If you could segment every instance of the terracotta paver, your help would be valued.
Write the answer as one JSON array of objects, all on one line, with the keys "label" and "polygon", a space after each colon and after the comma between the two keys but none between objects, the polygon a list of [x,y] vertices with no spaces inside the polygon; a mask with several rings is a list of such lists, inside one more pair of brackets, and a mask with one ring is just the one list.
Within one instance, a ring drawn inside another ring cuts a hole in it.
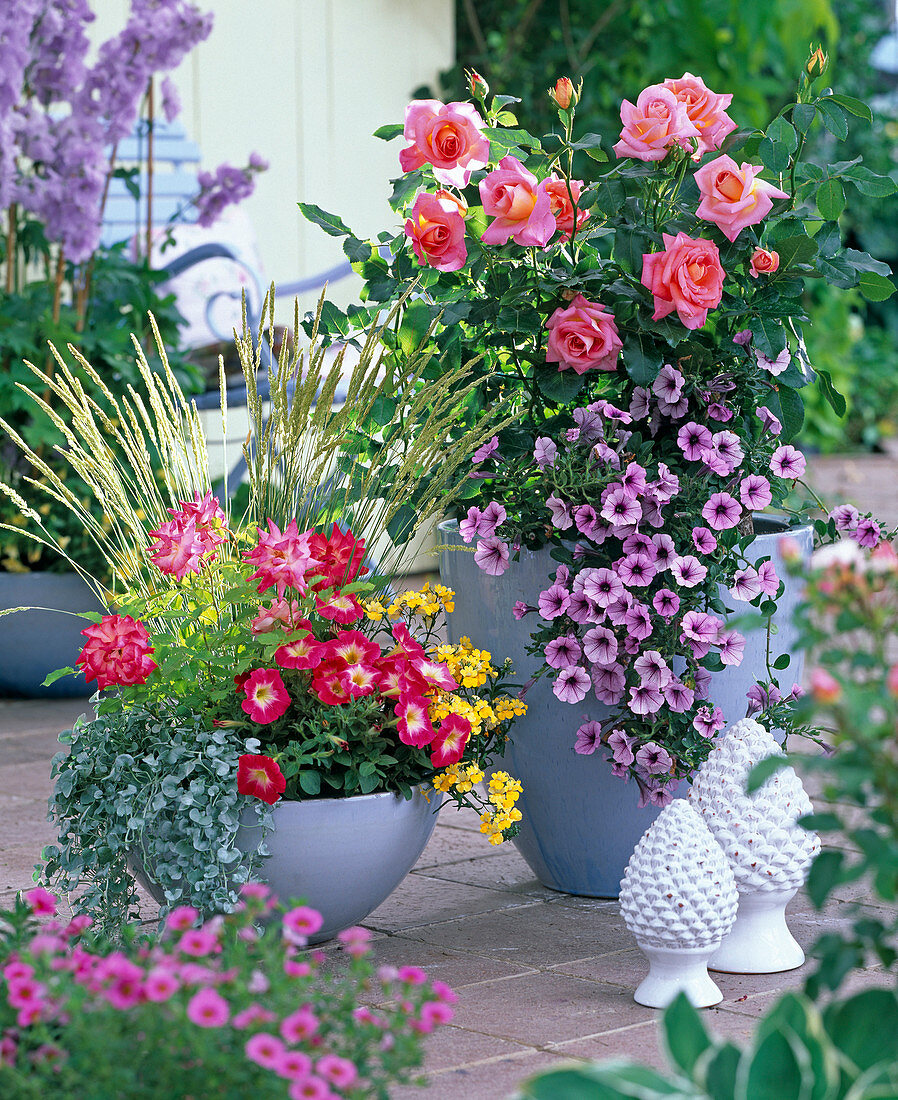
[{"label": "terracotta paver", "polygon": [[[455,1020],[429,1038],[426,1065],[431,1084],[394,1089],[394,1100],[450,1098],[460,1100],[498,1100],[535,1072],[573,1060],[630,1056],[660,1067],[665,1066],[655,1011],[636,1005],[631,993],[646,972],[646,965],[620,918],[616,903],[562,895],[541,886],[513,847],[491,847],[480,834],[476,817],[449,809],[444,812],[431,841],[412,873],[366,922],[374,931],[373,952],[377,964],[416,964],[452,986],[459,995]],[[28,888],[41,845],[55,839],[46,818],[50,759],[57,749],[56,734],[89,708],[85,700],[26,701],[0,700],[0,904],[10,901],[17,889]],[[847,499],[898,524],[898,460],[878,456],[870,458],[813,458],[808,473],[817,491],[834,503]],[[725,1000],[704,1014],[708,1026],[740,1043],[749,1041],[755,1021],[783,991],[801,985],[808,968],[781,975],[715,975]],[[790,925],[799,941],[808,947],[820,933],[849,919],[852,905],[859,902],[872,913],[882,913],[855,883],[839,890],[822,915],[801,894],[790,906]],[[887,984],[887,976],[875,968],[853,975],[845,989]]]}]

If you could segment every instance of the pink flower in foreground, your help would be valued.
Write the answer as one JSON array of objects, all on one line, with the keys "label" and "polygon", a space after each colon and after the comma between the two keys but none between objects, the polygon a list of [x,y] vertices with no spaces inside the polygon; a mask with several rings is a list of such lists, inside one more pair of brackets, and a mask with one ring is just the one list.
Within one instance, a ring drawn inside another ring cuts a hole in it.
[{"label": "pink flower in foreground", "polygon": [[578,204],[577,225],[578,230],[588,216],[588,211],[579,209],[579,202],[582,189],[582,181],[573,179],[569,180],[570,190],[568,188],[568,182],[553,173],[544,181],[544,187],[550,198],[550,208],[562,241],[569,240],[574,226],[574,208],[571,200]]},{"label": "pink flower in foreground", "polygon": [[173,575],[180,581],[190,572],[198,574],[205,563],[204,559],[207,548],[206,542],[198,535],[195,519],[184,520],[180,517],[162,524],[148,534],[156,540],[148,546],[148,556],[162,573]]},{"label": "pink flower in foreground", "polygon": [[284,596],[285,589],[289,587],[303,594],[306,590],[305,573],[319,563],[312,553],[309,544],[312,534],[311,530],[299,534],[295,518],[282,532],[270,518],[267,533],[259,529],[257,547],[243,554],[244,561],[257,567],[248,579],[259,579],[258,590],[260,594],[274,586],[280,599]]},{"label": "pink flower in foreground", "polygon": [[681,323],[689,330],[701,328],[705,324],[708,312],[720,304],[725,273],[720,263],[718,249],[713,243],[702,238],[691,238],[681,231],[674,237],[662,233],[665,248],[664,252],[644,254],[641,282],[652,293],[654,301],[653,320],[659,320],[676,310]]},{"label": "pink flower in foreground", "polygon": [[312,1036],[317,1032],[319,1025],[318,1017],[308,1007],[302,1007],[282,1019],[279,1029],[281,1034],[285,1041],[292,1044],[296,1044]]},{"label": "pink flower in foreground", "polygon": [[685,142],[689,137],[700,138],[700,131],[689,119],[686,107],[669,88],[656,84],[645,88],[639,95],[635,105],[627,100],[623,101],[620,114],[623,125],[619,141],[613,147],[618,157],[630,157],[644,161],[659,161],[665,158],[671,146]]},{"label": "pink flower in foreground", "polygon": [[520,245],[544,247],[555,232],[556,224],[552,213],[550,197],[543,184],[514,156],[508,155],[500,159],[498,168],[489,173],[478,185],[485,215],[494,219],[481,236],[485,244],[504,245],[510,238]]},{"label": "pink flower in foreground", "polygon": [[753,511],[765,509],[771,502],[772,498],[769,481],[764,476],[751,474],[741,481],[739,487],[740,498],[746,509]]},{"label": "pink flower in foreground", "polygon": [[650,774],[660,774],[669,773],[673,763],[671,756],[662,746],[650,741],[641,746],[635,754],[635,763],[643,768]]},{"label": "pink flower in foreground", "polygon": [[732,243],[746,226],[759,223],[771,210],[774,199],[787,199],[789,195],[757,175],[762,169],[744,162],[740,166],[728,156],[724,155],[704,165],[694,175],[702,197],[696,216],[715,223]]},{"label": "pink flower in foreground", "polygon": [[437,179],[445,185],[466,187],[472,172],[486,166],[489,158],[489,142],[483,134],[484,121],[472,105],[464,102],[442,103],[436,100],[415,100],[408,104],[405,114],[404,137],[411,143],[399,153],[400,166],[405,173],[421,167],[426,163],[431,164]]},{"label": "pink flower in foreground", "polygon": [[433,194],[423,192],[419,193],[405,223],[405,235],[412,241],[412,248],[419,264],[443,271],[456,271],[463,267],[467,259],[464,216],[468,210],[463,202],[443,189]]},{"label": "pink flower in foreground", "polygon": [[88,639],[75,663],[83,670],[87,683],[95,679],[100,690],[117,685],[136,685],[145,683],[151,673],[158,667],[150,655],[155,651],[149,643],[149,635],[144,625],[130,616],[113,615],[102,616],[101,621],[86,628],[81,633]]},{"label": "pink flower in foreground", "polygon": [[286,780],[276,762],[268,756],[245,754],[239,757],[237,783],[238,793],[259,799],[273,806],[286,789]]},{"label": "pink flower in foreground", "polygon": [[589,370],[610,371],[615,370],[620,351],[623,347],[613,315],[598,303],[588,301],[582,294],[578,294],[567,308],[557,308],[545,324],[549,332],[546,353],[546,362],[559,364],[559,372],[570,367],[579,375]]},{"label": "pink flower in foreground", "polygon": [[553,693],[561,701],[573,704],[582,701],[592,685],[590,678],[584,669],[578,666],[574,666],[569,668],[561,670],[553,685]]},{"label": "pink flower in foreground", "polygon": [[718,149],[727,135],[736,129],[736,123],[725,113],[732,100],[732,93],[715,93],[706,86],[701,78],[686,71],[680,79],[664,79],[663,86],[673,92],[679,102],[685,106],[688,119],[699,131],[698,143],[696,153],[700,154]]},{"label": "pink flower in foreground", "polygon": [[23,896],[25,901],[29,906],[33,914],[54,916],[57,911],[57,897],[42,887],[38,886],[26,891]]},{"label": "pink flower in foreground", "polygon": [[358,1070],[352,1061],[334,1054],[326,1054],[318,1060],[315,1066],[317,1073],[324,1079],[339,1088],[346,1089],[351,1088],[358,1078]]},{"label": "pink flower in foreground", "polygon": [[832,675],[822,668],[815,668],[810,674],[810,689],[815,701],[823,705],[829,705],[838,701],[842,694],[843,690],[841,685]]},{"label": "pink flower in foreground", "polygon": [[209,1028],[223,1027],[229,1019],[230,1011],[227,1001],[215,990],[210,988],[205,988],[200,990],[191,997],[187,1005],[186,1013],[189,1020],[198,1026]]},{"label": "pink flower in foreground", "polygon": [[244,1049],[248,1059],[267,1069],[274,1069],[285,1052],[283,1043],[276,1036],[263,1032],[253,1035],[246,1043]]},{"label": "pink flower in foreground", "polygon": [[278,669],[255,669],[243,683],[244,699],[241,703],[241,707],[253,721],[262,724],[270,723],[283,715],[289,707],[291,701]]},{"label": "pink flower in foreground", "polygon": [[181,931],[185,930],[193,926],[199,915],[198,909],[188,905],[183,905],[175,908],[169,913],[165,920],[167,930]]},{"label": "pink flower in foreground", "polygon": [[419,747],[424,747],[432,742],[436,733],[429,717],[427,698],[403,695],[396,704],[395,710],[399,740],[404,744]]},{"label": "pink flower in foreground", "polygon": [[770,468],[774,474],[783,479],[796,479],[804,474],[806,466],[805,458],[798,450],[790,445],[782,445],[773,453],[770,463]]},{"label": "pink flower in foreground", "polygon": [[758,247],[753,253],[750,262],[750,268],[749,273],[751,277],[756,278],[761,274],[769,275],[774,273],[778,270],[780,261],[778,252],[768,250]]},{"label": "pink flower in foreground", "polygon": [[471,724],[466,718],[451,712],[440,724],[431,744],[431,763],[434,768],[444,768],[456,763],[461,760],[471,733]]}]

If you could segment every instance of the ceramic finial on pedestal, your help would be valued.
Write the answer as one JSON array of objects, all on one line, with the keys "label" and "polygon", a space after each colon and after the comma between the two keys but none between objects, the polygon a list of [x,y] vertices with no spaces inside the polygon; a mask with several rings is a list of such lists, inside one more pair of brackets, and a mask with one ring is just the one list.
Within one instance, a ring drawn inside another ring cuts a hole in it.
[{"label": "ceramic finial on pedestal", "polygon": [[810,863],[820,846],[819,837],[795,824],[800,817],[812,812],[812,804],[792,767],[783,768],[752,795],[746,794],[746,780],[754,764],[783,750],[765,728],[749,717],[734,724],[719,738],[710,755],[694,777],[688,801],[698,811],[729,860],[739,891],[739,908],[736,923],[708,964],[712,969],[738,973],[774,973],[799,967],[804,961],[804,953],[786,926],[785,907],[804,881]]},{"label": "ceramic finial on pedestal", "polygon": [[682,991],[695,1007],[707,1007],[720,1002],[722,995],[707,973],[707,962],[735,920],[738,898],[731,867],[705,824],[685,799],[671,801],[640,839],[629,861],[621,884],[620,905],[623,918],[650,964],[650,972],[634,993],[636,1002],[651,1007],[664,1008]]}]

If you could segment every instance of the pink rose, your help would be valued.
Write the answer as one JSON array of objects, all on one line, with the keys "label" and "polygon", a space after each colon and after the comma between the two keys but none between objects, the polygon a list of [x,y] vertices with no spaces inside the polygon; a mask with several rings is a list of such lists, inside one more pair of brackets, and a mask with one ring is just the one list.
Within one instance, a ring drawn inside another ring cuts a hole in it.
[{"label": "pink rose", "polygon": [[467,185],[472,171],[485,167],[489,158],[489,142],[483,135],[484,122],[473,106],[463,102],[444,104],[436,100],[414,100],[406,107],[404,136],[411,144],[399,153],[401,169],[406,173],[429,163],[433,166],[435,176],[441,183],[462,187]]},{"label": "pink rose", "polygon": [[696,158],[703,153],[718,149],[727,135],[736,129],[736,123],[725,113],[732,100],[732,94],[718,94],[711,91],[700,78],[687,72],[679,79],[666,79],[663,83],[685,107],[688,118],[699,132]]},{"label": "pink rose", "polygon": [[674,92],[660,84],[647,87],[639,95],[635,106],[627,100],[623,101],[620,112],[623,125],[619,142],[613,148],[618,157],[631,157],[645,161],[662,161],[672,145],[691,137],[700,138],[700,132],[688,117],[686,105],[678,100]]},{"label": "pink rose", "polygon": [[771,211],[773,198],[788,199],[787,194],[757,176],[761,169],[744,162],[739,168],[729,156],[724,155],[702,166],[694,175],[702,197],[696,213],[699,217],[717,224],[729,241],[734,241],[744,227],[760,222]]},{"label": "pink rose", "polygon": [[[549,195],[551,211],[555,219],[557,229],[561,232],[561,240],[568,240],[573,229],[574,219],[573,206],[571,196],[578,205],[582,189],[582,181],[573,179],[569,181],[570,191],[566,180],[553,174],[544,181],[544,186]],[[577,228],[579,229],[588,216],[588,211],[577,209]]]},{"label": "pink rose", "polygon": [[559,371],[571,367],[578,375],[590,370],[611,371],[615,369],[622,345],[613,315],[597,303],[589,302],[579,293],[566,309],[558,308],[548,320],[546,326],[549,331],[546,356],[547,362],[559,362]]},{"label": "pink rose", "polygon": [[702,238],[693,239],[681,231],[675,238],[663,233],[665,252],[643,255],[643,268],[641,282],[653,293],[655,310],[652,318],[657,321],[676,309],[682,323],[690,330],[704,326],[708,310],[714,308],[720,303],[725,273],[720,264],[718,248],[713,243]]},{"label": "pink rose", "polygon": [[495,218],[480,238],[487,244],[504,244],[511,238],[520,245],[544,247],[557,229],[549,195],[544,183],[540,184],[515,156],[508,155],[500,160],[498,168],[488,174],[478,185],[485,214]]},{"label": "pink rose", "polygon": [[779,266],[779,254],[775,251],[769,251],[759,247],[755,249],[750,262],[750,274],[752,278],[757,278],[759,274],[771,274],[777,271]]},{"label": "pink rose", "polygon": [[445,190],[439,190],[434,194],[423,192],[418,194],[405,226],[405,235],[410,238],[415,255],[421,265],[428,265],[440,271],[455,271],[463,267],[467,259],[464,215],[467,211],[464,203]]}]

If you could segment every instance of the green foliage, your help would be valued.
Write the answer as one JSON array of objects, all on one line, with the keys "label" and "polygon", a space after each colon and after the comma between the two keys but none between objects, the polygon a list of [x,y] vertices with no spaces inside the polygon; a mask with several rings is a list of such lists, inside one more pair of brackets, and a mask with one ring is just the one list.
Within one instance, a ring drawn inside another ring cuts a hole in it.
[{"label": "green foliage", "polygon": [[237,792],[235,780],[239,754],[259,747],[233,730],[207,727],[201,715],[184,706],[163,706],[101,712],[94,720],[81,721],[59,738],[68,747],[53,758],[54,792],[50,801],[50,817],[59,829],[58,843],[44,848],[43,881],[66,894],[78,891],[77,911],[90,912],[103,930],[115,935],[126,921],[139,916],[132,867],[141,864],[165,894],[163,913],[176,904],[189,903],[205,912],[228,911],[236,900],[236,887],[257,874],[264,844],[247,856],[235,844],[242,812],[261,828],[260,839],[270,824],[270,809],[255,799],[251,805]]}]

